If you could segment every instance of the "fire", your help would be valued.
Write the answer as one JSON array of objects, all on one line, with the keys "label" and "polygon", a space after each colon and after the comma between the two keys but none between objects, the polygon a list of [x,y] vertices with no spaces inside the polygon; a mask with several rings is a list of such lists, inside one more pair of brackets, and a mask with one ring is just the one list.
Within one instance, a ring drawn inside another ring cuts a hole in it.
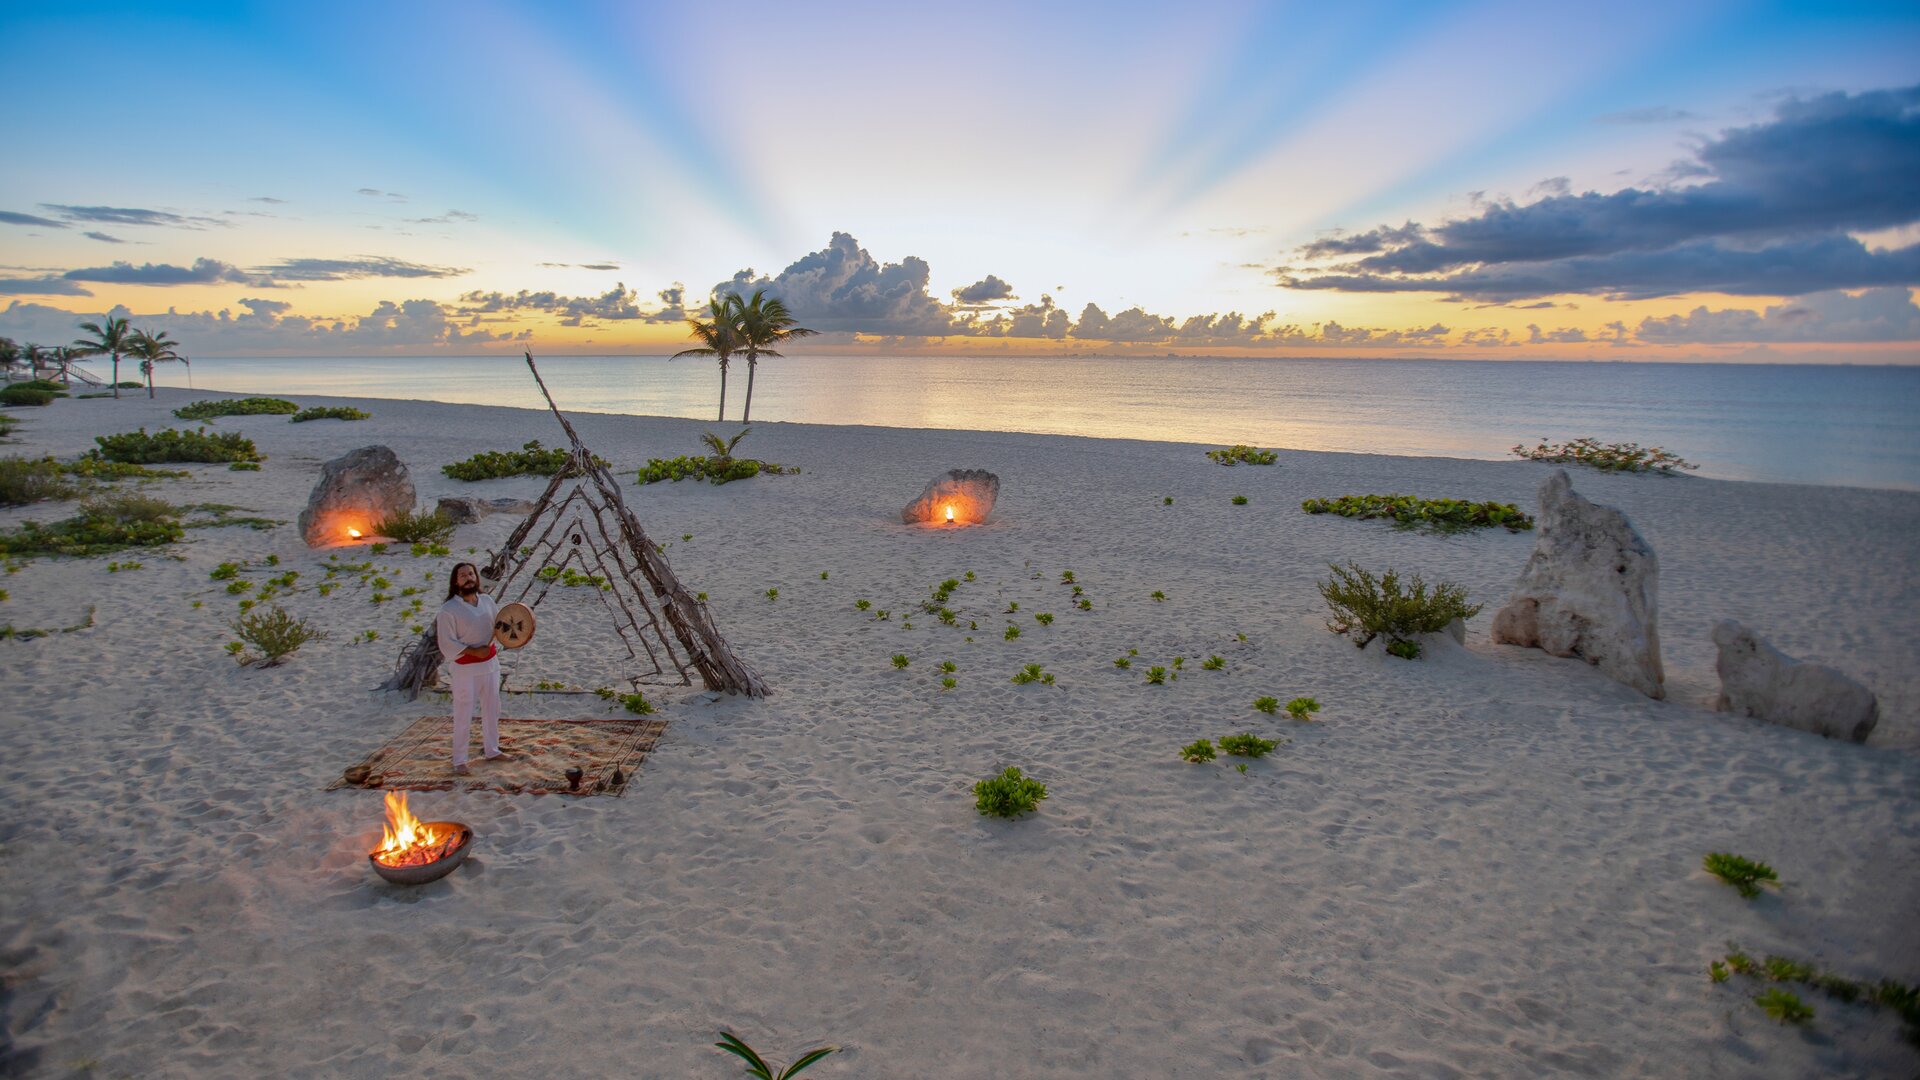
[{"label": "fire", "polygon": [[434,862],[450,853],[459,841],[459,831],[441,824],[423,825],[408,810],[406,792],[390,791],[385,796],[386,815],[387,819],[382,846],[370,854],[376,861],[388,867],[416,866]]},{"label": "fire", "polygon": [[945,506],[945,518],[947,522],[952,523],[955,519],[955,511],[953,505],[949,504]]},{"label": "fire", "polygon": [[362,534],[361,531],[356,528],[349,526],[346,531],[350,538],[357,539],[361,538]]}]

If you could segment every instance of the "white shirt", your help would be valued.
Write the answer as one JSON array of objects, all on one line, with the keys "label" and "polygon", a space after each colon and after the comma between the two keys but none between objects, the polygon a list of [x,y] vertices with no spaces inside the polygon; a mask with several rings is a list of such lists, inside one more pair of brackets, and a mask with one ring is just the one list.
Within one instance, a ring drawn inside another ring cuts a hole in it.
[{"label": "white shirt", "polygon": [[435,626],[439,650],[449,664],[459,658],[464,648],[484,648],[493,642],[494,624],[497,612],[493,597],[481,592],[472,605],[458,596],[449,598],[436,615]]}]

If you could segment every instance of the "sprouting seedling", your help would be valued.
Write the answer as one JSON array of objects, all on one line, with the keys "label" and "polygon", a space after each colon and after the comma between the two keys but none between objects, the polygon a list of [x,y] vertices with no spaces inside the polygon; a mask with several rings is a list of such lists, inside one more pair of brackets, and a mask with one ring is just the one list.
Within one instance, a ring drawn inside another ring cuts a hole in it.
[{"label": "sprouting seedling", "polygon": [[870,600],[864,599],[857,599],[854,604],[857,609],[863,612],[867,611],[871,606]]},{"label": "sprouting seedling", "polygon": [[957,685],[957,680],[951,676],[942,678],[941,683],[943,692],[954,689]]},{"label": "sprouting seedling", "polygon": [[1017,601],[1011,601],[1005,610],[1004,614],[1010,614],[1015,613],[1019,610],[1019,605]]},{"label": "sprouting seedling", "polygon": [[1011,682],[1020,685],[1036,682],[1051,686],[1054,682],[1054,675],[1045,672],[1043,666],[1039,664],[1027,664],[1011,678]]},{"label": "sprouting seedling", "polygon": [[1218,655],[1210,655],[1202,664],[1203,670],[1219,670],[1224,668],[1225,664],[1224,658]]},{"label": "sprouting seedling", "polygon": [[1002,639],[1010,641],[1019,637],[1021,633],[1020,627],[1011,624],[1006,627]]},{"label": "sprouting seedling", "polygon": [[1042,625],[1050,625],[1054,620],[1054,616],[1050,613],[1039,613],[1035,615],[1036,621]]},{"label": "sprouting seedling", "polygon": [[1249,500],[1245,495],[1234,495],[1231,502],[1235,505],[1247,505]]},{"label": "sprouting seedling", "polygon": [[1277,711],[1279,704],[1278,699],[1270,696],[1263,696],[1255,699],[1253,703],[1253,708],[1264,713],[1273,714]]},{"label": "sprouting seedling", "polygon": [[1174,501],[1173,496],[1165,496],[1163,499],[1163,505],[1173,505]]},{"label": "sprouting seedling", "polygon": [[1172,660],[1172,667],[1175,672],[1179,671],[1183,669],[1185,657],[1181,656],[1175,656]]},{"label": "sprouting seedling", "polygon": [[1216,759],[1216,751],[1210,739],[1202,738],[1193,743],[1181,748],[1180,755],[1182,759],[1194,764],[1201,764]]},{"label": "sprouting seedling", "polygon": [[1151,685],[1164,685],[1167,677],[1167,669],[1162,666],[1153,666],[1148,669],[1146,677],[1146,682]]},{"label": "sprouting seedling", "polygon": [[1150,595],[1151,599],[1157,602],[1166,600],[1166,596],[1164,592],[1159,590],[1155,590]]},{"label": "sprouting seedling", "polygon": [[906,654],[894,654],[891,658],[892,666],[897,669],[903,669],[909,666],[910,660]]},{"label": "sprouting seedling", "polygon": [[1084,590],[1082,586],[1076,584],[1072,588],[1072,596],[1079,597],[1083,594]]},{"label": "sprouting seedling", "polygon": [[768,588],[765,593],[766,596],[769,601],[774,601],[778,599],[779,592],[778,588]]},{"label": "sprouting seedling", "polygon": [[1779,883],[1776,871],[1767,864],[1728,853],[1715,852],[1704,856],[1703,865],[1706,870],[1726,883],[1735,887],[1742,897],[1752,899],[1759,896],[1761,884],[1770,884],[1777,887]]},{"label": "sprouting seedling", "polygon": [[891,615],[890,611],[886,609],[878,609],[876,612],[876,618],[883,621],[890,619]]},{"label": "sprouting seedling", "polygon": [[1127,669],[1131,667],[1131,660],[1127,657],[1123,656],[1115,659],[1113,662],[1116,667],[1123,670]]},{"label": "sprouting seedling", "polygon": [[720,1034],[721,1040],[713,1045],[742,1059],[748,1064],[747,1074],[757,1080],[787,1080],[798,1075],[801,1071],[838,1049],[831,1046],[817,1048],[803,1055],[784,1070],[777,1073],[747,1044],[732,1033],[723,1030]]},{"label": "sprouting seedling", "polygon": [[1311,713],[1320,711],[1321,705],[1313,697],[1297,697],[1287,702],[1285,708],[1291,718],[1298,721],[1304,721],[1309,719]]},{"label": "sprouting seedling", "polygon": [[1061,579],[1062,583],[1072,583],[1076,580],[1073,570],[1063,570]]},{"label": "sprouting seedling", "polygon": [[965,581],[972,582],[976,580],[974,572],[969,570],[965,572],[963,576]]},{"label": "sprouting seedling", "polygon": [[690,542],[693,538],[693,534],[689,533],[687,534],[683,534],[682,541],[685,542]]},{"label": "sprouting seedling", "polygon": [[937,613],[938,618],[941,623],[951,626],[956,624],[957,618],[957,613],[945,607],[941,607]]},{"label": "sprouting seedling", "polygon": [[944,673],[950,674],[958,670],[956,665],[951,659],[940,663],[940,670]]},{"label": "sprouting seedling", "polygon": [[820,574],[820,580],[829,580],[829,572],[823,570]]},{"label": "sprouting seedling", "polygon": [[1093,606],[1091,599],[1082,598],[1077,605],[1081,610],[1091,610]]}]

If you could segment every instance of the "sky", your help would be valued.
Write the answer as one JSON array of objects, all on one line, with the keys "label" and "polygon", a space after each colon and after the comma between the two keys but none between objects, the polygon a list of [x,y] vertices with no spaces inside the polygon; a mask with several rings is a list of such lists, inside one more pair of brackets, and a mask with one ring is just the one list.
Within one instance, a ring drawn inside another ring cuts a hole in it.
[{"label": "sky", "polygon": [[1920,5],[1820,3],[1239,3],[845,4],[431,3],[0,3],[0,146],[0,336],[50,345],[71,342],[79,321],[110,313],[174,335],[189,356],[673,352],[715,291],[768,289],[820,334],[792,351],[1048,355],[1058,353],[1920,363]]}]

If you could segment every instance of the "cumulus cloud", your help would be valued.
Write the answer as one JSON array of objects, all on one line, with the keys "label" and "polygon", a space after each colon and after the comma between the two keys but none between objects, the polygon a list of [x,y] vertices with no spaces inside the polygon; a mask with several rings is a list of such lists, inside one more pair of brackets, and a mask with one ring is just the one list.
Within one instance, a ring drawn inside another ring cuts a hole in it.
[{"label": "cumulus cloud", "polygon": [[[469,351],[487,345],[527,340],[531,331],[477,329],[464,324],[458,312],[433,300],[415,299],[402,301],[381,301],[365,314],[319,317],[292,315],[276,301],[247,301],[243,312],[221,311],[135,313],[121,305],[106,314],[127,318],[143,328],[168,331],[176,340],[188,343],[195,355],[337,355],[344,351],[372,352]],[[17,300],[0,312],[0,335],[22,340],[69,340],[76,334],[78,321],[97,318],[102,313],[79,313]]]},{"label": "cumulus cloud", "polygon": [[645,316],[645,320],[650,323],[671,323],[683,321],[686,316],[684,305],[685,288],[681,282],[675,282],[672,286],[657,293],[662,306],[661,310]]},{"label": "cumulus cloud", "polygon": [[1306,259],[1364,256],[1323,270],[1275,269],[1275,277],[1289,288],[1384,292],[1441,292],[1454,296],[1508,301],[1566,292],[1647,298],[1702,290],[1749,295],[1794,295],[1834,289],[1920,282],[1920,245],[1873,253],[1849,233],[1905,226],[1920,216],[1920,86],[1855,94],[1837,93],[1782,103],[1770,122],[1725,131],[1704,143],[1677,176],[1700,182],[1599,193],[1551,193],[1529,204],[1492,200],[1471,216],[1434,225],[1387,227],[1307,245],[1298,253]]},{"label": "cumulus cloud", "polygon": [[221,226],[227,224],[214,218],[181,215],[171,212],[148,209],[99,206],[82,206],[42,203],[42,208],[56,213],[70,222],[165,227],[200,230],[208,226]]},{"label": "cumulus cloud", "polygon": [[978,282],[953,290],[952,295],[960,304],[977,305],[1014,298],[1012,288],[1008,283],[994,275],[990,274]]},{"label": "cumulus cloud", "polygon": [[461,295],[461,313],[470,315],[520,311],[535,311],[560,316],[560,325],[571,326],[589,325],[600,320],[619,321],[648,318],[637,306],[637,293],[620,283],[602,295],[590,297],[570,297],[551,291],[521,291],[515,294],[481,291],[474,291]]},{"label": "cumulus cloud", "polygon": [[252,298],[241,298],[238,303],[256,315],[278,316],[291,310],[292,306],[291,302],[276,300]]},{"label": "cumulus cloud", "polygon": [[714,286],[714,294],[737,292],[744,296],[759,288],[783,300],[802,325],[814,330],[914,336],[943,336],[957,330],[951,310],[928,292],[929,268],[925,260],[909,255],[897,263],[879,263],[846,232],[834,232],[827,247],[799,258],[773,278],[758,276],[749,268]]},{"label": "cumulus cloud", "polygon": [[1149,314],[1137,305],[1110,316],[1091,301],[1083,309],[1080,319],[1071,331],[1073,337],[1121,343],[1154,342],[1165,341],[1173,337],[1175,330],[1172,318]]},{"label": "cumulus cloud", "polygon": [[69,227],[65,223],[51,219],[10,211],[0,211],[0,224],[4,224],[62,229]]},{"label": "cumulus cloud", "polygon": [[1038,302],[1000,313],[990,320],[975,320],[970,316],[962,320],[959,332],[974,336],[1064,340],[1073,326],[1071,316],[1057,306],[1051,295],[1043,294]]},{"label": "cumulus cloud", "polygon": [[1757,312],[1739,309],[1710,310],[1703,305],[1684,315],[1643,319],[1635,333],[1640,340],[1653,343],[1802,342],[1887,342],[1920,340],[1920,306],[1915,305],[1907,288],[1877,288],[1854,295],[1841,291],[1813,294]]}]

